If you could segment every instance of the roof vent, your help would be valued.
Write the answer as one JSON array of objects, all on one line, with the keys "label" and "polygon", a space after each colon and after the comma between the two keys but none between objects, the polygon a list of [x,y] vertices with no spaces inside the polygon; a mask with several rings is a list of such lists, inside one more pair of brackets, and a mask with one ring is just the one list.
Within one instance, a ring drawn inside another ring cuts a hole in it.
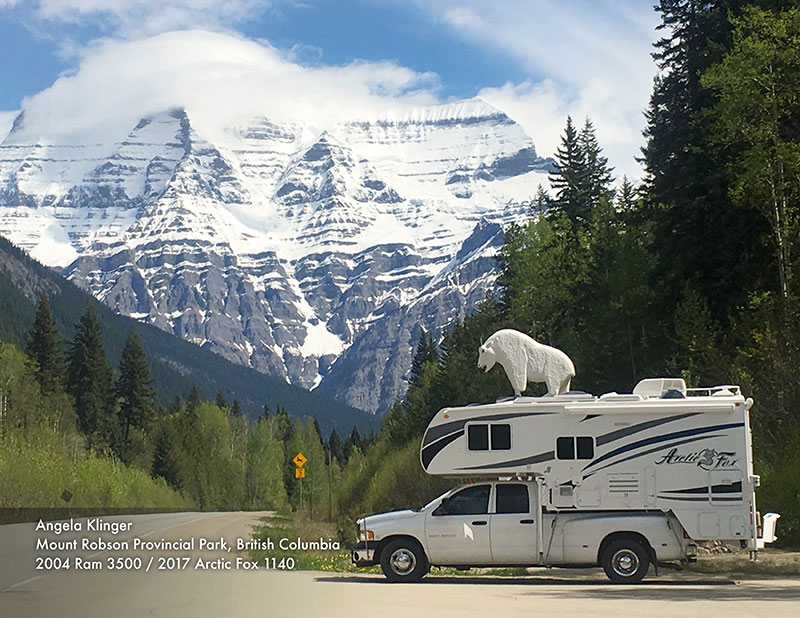
[{"label": "roof vent", "polygon": [[[640,381],[633,390],[633,394],[639,395],[646,399],[649,398],[662,398],[670,391],[676,391],[685,397],[687,390],[685,382],[682,378],[651,378]],[[674,398],[676,395],[671,395],[667,398]]]}]

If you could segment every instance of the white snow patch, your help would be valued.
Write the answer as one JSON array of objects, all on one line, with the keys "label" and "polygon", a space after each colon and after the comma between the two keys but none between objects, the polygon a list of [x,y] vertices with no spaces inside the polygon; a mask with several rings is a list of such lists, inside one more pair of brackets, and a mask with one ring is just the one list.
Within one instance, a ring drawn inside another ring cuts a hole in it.
[{"label": "white snow patch", "polygon": [[324,323],[318,322],[316,325],[306,324],[306,337],[300,349],[300,353],[305,357],[312,356],[322,356],[328,354],[339,355],[344,349],[344,345],[340,338],[329,331]]},{"label": "white snow patch", "polygon": [[71,263],[78,257],[78,253],[72,245],[68,235],[64,228],[55,221],[50,221],[43,230],[39,241],[30,251],[30,255],[39,262],[52,266],[65,267]]}]

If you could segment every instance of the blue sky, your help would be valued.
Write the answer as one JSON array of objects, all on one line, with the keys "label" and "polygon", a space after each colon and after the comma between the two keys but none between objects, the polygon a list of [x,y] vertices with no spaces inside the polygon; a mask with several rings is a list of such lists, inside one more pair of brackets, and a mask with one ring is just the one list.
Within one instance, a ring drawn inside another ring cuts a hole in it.
[{"label": "blue sky", "polygon": [[[216,33],[217,58],[230,41],[230,56],[251,53],[239,48],[236,40],[263,45],[278,62],[277,74],[283,75],[287,66],[298,76],[287,90],[302,98],[301,82],[313,90],[315,80],[300,78],[301,69],[308,69],[306,77],[328,76],[343,68],[352,82],[349,91],[331,92],[346,97],[361,84],[376,99],[358,98],[357,106],[415,102],[433,103],[480,96],[521,122],[544,155],[553,153],[567,113],[579,118],[590,116],[612,162],[621,172],[636,174],[638,167],[631,162],[641,144],[642,112],[646,105],[655,68],[649,55],[658,19],[648,0],[573,0],[565,3],[552,0],[106,0],[0,0],[0,111],[14,112],[24,106],[55,112],[70,108],[69,101],[58,108],[59,89],[51,86],[61,76],[77,76],[86,99],[97,97],[104,84],[87,79],[90,67],[96,76],[103,62],[122,64],[141,80],[141,69],[151,66],[161,69],[160,57],[141,42],[166,33],[189,29]],[[188,54],[187,45],[207,46],[201,37],[172,37],[177,55]],[[176,70],[186,71],[185,64],[176,63]],[[134,49],[142,66],[135,66]]]}]

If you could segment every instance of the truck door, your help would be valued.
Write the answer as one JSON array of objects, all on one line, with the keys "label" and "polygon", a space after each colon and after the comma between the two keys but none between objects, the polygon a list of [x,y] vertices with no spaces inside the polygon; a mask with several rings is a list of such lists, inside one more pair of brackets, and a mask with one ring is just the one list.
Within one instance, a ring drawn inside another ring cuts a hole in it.
[{"label": "truck door", "polygon": [[490,539],[492,564],[535,564],[538,559],[536,518],[540,516],[535,499],[535,491],[532,497],[528,485],[523,483],[496,483],[495,488],[495,505],[494,512],[490,517]]},{"label": "truck door", "polygon": [[489,501],[491,490],[491,484],[480,484],[467,487],[445,498],[440,505],[426,517],[426,540],[431,563],[437,565],[485,565],[491,563],[491,556],[489,538]]}]

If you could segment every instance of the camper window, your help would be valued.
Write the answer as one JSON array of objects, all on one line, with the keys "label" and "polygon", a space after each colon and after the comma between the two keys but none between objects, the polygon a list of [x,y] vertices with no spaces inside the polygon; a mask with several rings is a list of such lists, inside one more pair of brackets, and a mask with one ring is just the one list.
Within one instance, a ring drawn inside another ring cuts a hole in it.
[{"label": "camper window", "polygon": [[528,490],[526,486],[521,484],[496,484],[496,514],[525,513],[529,513],[529,501]]},{"label": "camper window", "polygon": [[573,437],[558,437],[556,441],[556,451],[557,459],[568,460],[575,459],[575,446]]},{"label": "camper window", "polygon": [[510,424],[491,424],[491,450],[510,450],[511,446],[510,428]]},{"label": "camper window", "polygon": [[468,425],[468,446],[469,450],[489,450],[488,425],[484,424]]},{"label": "camper window", "polygon": [[583,460],[592,459],[594,456],[594,439],[591,437],[570,437],[558,437],[556,440],[556,457],[560,460],[572,460],[576,459]]},{"label": "camper window", "polygon": [[511,426],[508,424],[471,424],[467,426],[468,445],[468,449],[472,451],[501,450],[511,450]]}]

